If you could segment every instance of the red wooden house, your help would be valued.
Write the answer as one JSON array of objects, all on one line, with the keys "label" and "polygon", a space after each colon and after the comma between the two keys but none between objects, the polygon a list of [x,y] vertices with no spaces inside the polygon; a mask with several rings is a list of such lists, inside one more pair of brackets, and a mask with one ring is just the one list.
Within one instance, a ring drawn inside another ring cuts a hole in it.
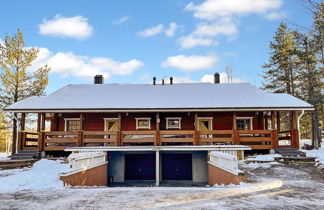
[{"label": "red wooden house", "polygon": [[[299,148],[297,111],[304,111],[313,110],[313,106],[288,94],[275,94],[265,92],[247,83],[219,83],[219,74],[215,74],[215,84],[206,83],[172,84],[172,78],[169,84],[156,84],[155,78],[152,84],[103,84],[103,79],[100,75],[95,77],[95,84],[68,85],[44,97],[32,97],[14,104],[5,109],[9,112],[20,113],[21,124],[18,139],[18,150],[61,151],[68,147],[118,147],[120,152],[123,146],[158,146],[187,145],[197,146],[204,145],[247,145],[256,150],[267,150],[282,147]],[[117,156],[122,154],[123,162],[128,167],[138,167],[133,162],[143,162],[153,160],[149,153],[145,156],[134,153],[129,154],[125,151]],[[25,132],[25,116],[29,113],[38,113],[38,124],[37,133]],[[174,152],[164,156],[164,161],[169,162],[179,159],[190,162],[193,156],[182,152]],[[281,130],[280,120],[283,113],[290,113],[291,119],[291,128],[287,130]],[[125,174],[124,179],[132,179],[136,174]],[[50,130],[45,129],[46,122],[50,123]],[[192,164],[187,170],[191,170]]]}]

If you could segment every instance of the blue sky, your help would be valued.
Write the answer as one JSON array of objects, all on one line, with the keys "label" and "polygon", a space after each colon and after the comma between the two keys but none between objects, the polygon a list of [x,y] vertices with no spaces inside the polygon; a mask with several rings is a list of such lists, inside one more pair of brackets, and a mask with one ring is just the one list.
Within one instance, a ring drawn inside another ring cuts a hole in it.
[{"label": "blue sky", "polygon": [[173,76],[176,82],[209,82],[215,72],[224,73],[227,65],[232,65],[234,81],[247,81],[260,87],[262,80],[259,75],[263,72],[261,67],[267,60],[269,56],[269,42],[272,38],[276,29],[280,23],[289,21],[302,25],[311,25],[311,16],[298,0],[175,0],[103,1],[96,0],[86,1],[66,1],[58,0],[54,1],[36,0],[31,1],[3,0],[1,4],[0,23],[0,39],[4,39],[6,33],[13,34],[20,28],[23,33],[27,46],[34,46],[40,48],[40,53],[32,68],[35,69],[47,63],[52,67],[47,92],[51,92],[68,84],[83,83],[92,83],[94,74],[105,74],[105,83],[150,83],[154,75],[159,81],[163,78]]}]

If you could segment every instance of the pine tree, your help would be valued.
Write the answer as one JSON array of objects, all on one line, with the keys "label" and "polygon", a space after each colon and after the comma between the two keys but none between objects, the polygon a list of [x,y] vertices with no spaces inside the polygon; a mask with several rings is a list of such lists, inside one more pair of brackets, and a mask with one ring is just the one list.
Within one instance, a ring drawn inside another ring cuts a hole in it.
[{"label": "pine tree", "polygon": [[296,54],[296,45],[294,37],[295,35],[293,31],[288,30],[287,25],[282,23],[281,23],[279,27],[274,36],[274,41],[270,42],[271,54],[269,61],[270,62],[262,67],[266,69],[263,75],[265,81],[263,84],[263,89],[268,90],[272,92],[279,93],[287,93],[296,96],[298,83],[296,81],[296,77],[297,73],[296,66],[297,59]]},{"label": "pine tree", "polygon": [[[31,71],[29,68],[37,57],[38,49],[33,47],[31,48],[26,48],[22,33],[18,28],[18,33],[10,37],[7,33],[5,39],[4,44],[0,45],[0,108],[2,109],[14,103],[27,98],[27,97],[44,95],[44,90],[48,83],[48,73],[50,68],[46,65],[35,71]],[[12,153],[16,152],[17,124],[17,114],[14,114],[12,121],[13,131]]]}]

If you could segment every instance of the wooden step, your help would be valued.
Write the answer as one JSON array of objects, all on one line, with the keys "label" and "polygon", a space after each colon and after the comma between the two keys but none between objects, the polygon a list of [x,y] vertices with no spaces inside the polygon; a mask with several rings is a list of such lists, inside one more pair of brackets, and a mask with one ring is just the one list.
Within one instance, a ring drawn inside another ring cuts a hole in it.
[{"label": "wooden step", "polygon": [[278,163],[291,164],[314,164],[316,159],[315,157],[274,157],[275,161],[280,162]]}]

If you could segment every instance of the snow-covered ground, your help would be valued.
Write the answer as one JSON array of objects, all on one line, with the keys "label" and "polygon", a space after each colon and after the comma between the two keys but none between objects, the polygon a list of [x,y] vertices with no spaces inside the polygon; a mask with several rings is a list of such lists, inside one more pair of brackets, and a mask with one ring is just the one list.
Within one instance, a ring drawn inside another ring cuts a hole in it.
[{"label": "snow-covered ground", "polygon": [[[29,168],[9,170],[0,170],[0,209],[324,209],[324,169],[310,165],[290,165],[276,164],[275,162],[265,163],[258,163],[257,168],[253,163],[240,165],[240,169],[246,172],[246,181],[238,186],[227,186],[219,185],[211,187],[115,187],[111,188],[107,187],[95,188],[64,188],[62,183],[58,178],[58,173],[68,170],[68,165],[58,161],[48,160],[44,159],[35,163],[33,167]],[[255,156],[253,160],[265,160],[272,161],[276,155]],[[320,156],[318,152],[313,151],[314,154]]]},{"label": "snow-covered ground", "polygon": [[67,164],[62,164],[61,161],[55,161],[44,159],[36,162],[30,169],[26,168],[22,169],[4,170],[0,171],[0,186],[1,192],[6,193],[15,192],[23,190],[37,190],[46,189],[51,190],[60,188],[63,189],[63,183],[59,179],[59,173],[63,172],[69,169]]},{"label": "snow-covered ground", "polygon": [[316,149],[310,150],[301,150],[306,153],[307,157],[316,157],[316,159],[319,163],[319,166],[323,168],[324,168],[324,148],[323,146],[317,150]]},{"label": "snow-covered ground", "polygon": [[0,153],[0,160],[8,160],[9,159],[7,154],[5,153]]}]

